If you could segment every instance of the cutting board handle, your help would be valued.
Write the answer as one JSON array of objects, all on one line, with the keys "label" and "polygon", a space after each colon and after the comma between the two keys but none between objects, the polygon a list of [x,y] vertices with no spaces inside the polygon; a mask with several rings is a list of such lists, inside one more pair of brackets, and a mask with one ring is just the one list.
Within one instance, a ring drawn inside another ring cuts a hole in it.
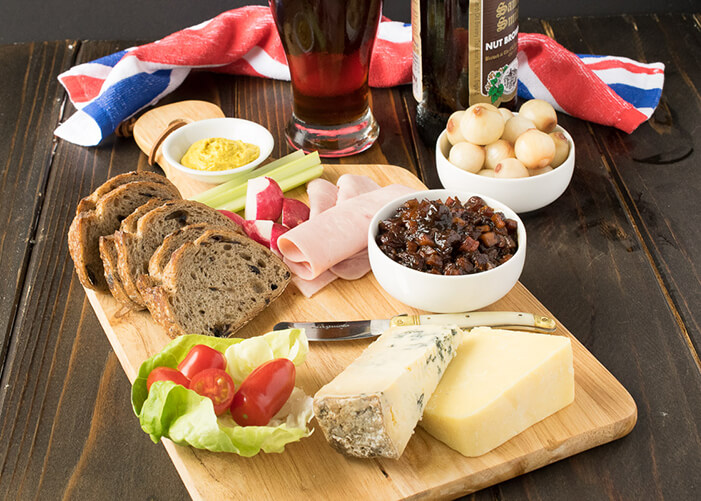
[{"label": "cutting board handle", "polygon": [[168,124],[168,125],[161,133],[157,138],[153,144],[150,151],[148,153],[148,164],[153,165],[155,161],[156,154],[160,146],[171,133],[187,124],[193,122],[190,119],[176,118]]}]

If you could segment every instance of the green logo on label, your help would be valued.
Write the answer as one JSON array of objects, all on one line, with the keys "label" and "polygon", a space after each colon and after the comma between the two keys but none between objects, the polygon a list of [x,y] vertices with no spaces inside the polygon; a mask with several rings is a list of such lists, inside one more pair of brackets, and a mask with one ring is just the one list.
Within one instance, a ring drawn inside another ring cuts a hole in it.
[{"label": "green logo on label", "polygon": [[487,91],[492,103],[495,103],[504,93],[504,85],[502,82],[502,75],[508,70],[508,64],[503,67],[495,72],[493,71],[489,73],[488,78]]},{"label": "green logo on label", "polygon": [[510,65],[505,65],[501,68],[495,71],[491,71],[488,75],[487,82],[485,89],[490,97],[492,104],[496,102],[505,94],[510,94],[515,90],[517,82],[516,66],[515,61]]}]

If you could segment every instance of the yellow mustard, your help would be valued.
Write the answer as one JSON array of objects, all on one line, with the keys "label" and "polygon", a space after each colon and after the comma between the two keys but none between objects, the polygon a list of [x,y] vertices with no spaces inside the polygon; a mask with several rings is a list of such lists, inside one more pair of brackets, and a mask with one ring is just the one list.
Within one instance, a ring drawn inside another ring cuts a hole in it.
[{"label": "yellow mustard", "polygon": [[260,154],[260,148],[256,145],[245,143],[240,140],[232,140],[224,138],[206,138],[198,141],[192,144],[180,161],[181,164],[189,168],[205,171],[220,171],[240,167],[258,158]]}]

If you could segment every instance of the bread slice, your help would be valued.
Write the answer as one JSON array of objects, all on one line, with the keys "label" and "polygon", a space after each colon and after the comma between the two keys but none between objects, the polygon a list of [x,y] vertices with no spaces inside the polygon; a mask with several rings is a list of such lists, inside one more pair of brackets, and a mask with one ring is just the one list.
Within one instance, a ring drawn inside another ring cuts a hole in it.
[{"label": "bread slice", "polygon": [[180,246],[187,242],[194,241],[208,230],[217,229],[229,229],[227,228],[206,223],[198,223],[183,227],[183,228],[172,233],[165,238],[162,244],[158,247],[149,260],[148,271],[148,275],[157,282],[162,281],[162,274],[172,255]]},{"label": "bread slice", "polygon": [[116,188],[127,183],[140,181],[153,182],[175,187],[165,176],[156,173],[143,171],[143,172],[132,171],[127,173],[121,174],[111,178],[100,186],[88,196],[82,199],[78,204],[76,210],[76,215],[84,211],[94,210],[99,199],[106,194]]},{"label": "bread slice", "polygon": [[290,280],[290,272],[280,259],[265,247],[240,234],[224,230],[208,230],[193,242],[186,242],[175,251],[162,273],[163,281],[160,285],[143,290],[143,296],[154,320],[165,328],[170,337],[185,334],[203,334],[223,337],[231,335],[253,318],[283,292]]},{"label": "bread slice", "polygon": [[135,210],[120,223],[119,231],[135,232],[139,219],[147,213],[154,209],[163,205],[171,200],[157,199],[152,199]]},{"label": "bread slice", "polygon": [[104,275],[110,292],[115,299],[128,308],[137,311],[145,308],[131,301],[124,288],[118,275],[117,268],[118,258],[113,235],[99,237],[99,250],[104,269]]},{"label": "bread slice", "polygon": [[218,226],[208,223],[196,223],[175,231],[166,237],[161,245],[154,252],[149,261],[148,270],[148,274],[143,274],[138,277],[136,284],[139,291],[143,299],[143,290],[158,285],[162,282],[163,272],[174,252],[185,243],[194,241],[208,230],[231,230],[222,226]]},{"label": "bread slice", "polygon": [[150,211],[139,218],[133,232],[127,230],[125,222],[125,231],[121,230],[114,235],[118,257],[118,272],[125,291],[133,302],[140,305],[145,305],[137,286],[139,276],[148,272],[148,266],[150,258],[166,237],[173,232],[187,225],[198,223],[208,223],[227,228],[233,232],[243,232],[237,224],[216,210],[202,203],[186,200],[179,200],[166,203]]},{"label": "bread slice", "polygon": [[[132,310],[136,311],[146,309],[143,305],[135,304],[129,297],[124,288],[118,273],[118,256],[114,239],[114,235],[100,236],[99,245],[100,256],[103,263],[105,278],[112,296],[125,306]],[[136,221],[142,216],[151,210],[164,204],[166,200],[157,198],[151,200],[135,209],[129,216],[123,220],[120,226],[120,230],[126,228],[135,227]]]},{"label": "bread slice", "polygon": [[110,235],[118,229],[122,221],[137,208],[153,198],[169,199],[180,198],[178,190],[171,184],[138,181],[122,185],[108,192],[99,199],[93,210],[84,211],[76,215],[68,231],[68,241],[69,251],[75,265],[76,271],[81,282],[84,286],[98,291],[108,291],[108,286],[104,274],[103,266],[99,251],[99,240],[100,236]]}]

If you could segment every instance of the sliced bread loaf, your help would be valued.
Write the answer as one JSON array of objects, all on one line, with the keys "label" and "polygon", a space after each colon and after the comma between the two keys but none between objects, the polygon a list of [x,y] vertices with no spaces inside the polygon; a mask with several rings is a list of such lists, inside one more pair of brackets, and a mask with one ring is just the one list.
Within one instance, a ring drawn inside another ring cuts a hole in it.
[{"label": "sliced bread loaf", "polygon": [[[144,309],[144,306],[134,303],[129,297],[124,288],[118,273],[118,256],[114,239],[114,234],[100,237],[99,242],[99,248],[100,254],[103,264],[105,278],[112,296],[125,306],[136,311]],[[166,200],[155,198],[140,206],[122,221],[120,229],[127,227],[135,226],[137,219],[153,209],[164,204]]]},{"label": "sliced bread loaf", "polygon": [[150,258],[148,268],[148,275],[153,279],[159,282],[162,281],[162,274],[172,255],[180,246],[187,242],[194,241],[208,230],[213,229],[230,229],[223,227],[214,225],[207,223],[198,223],[183,227],[167,236]]},{"label": "sliced bread loaf", "polygon": [[290,272],[280,259],[265,247],[240,234],[223,230],[208,230],[193,242],[185,242],[174,253],[163,271],[161,284],[142,291],[148,308],[156,322],[163,326],[171,337],[191,333],[212,335],[220,337],[229,336],[253,318],[271,302],[282,294],[290,279]]},{"label": "sliced bread loaf", "polygon": [[99,237],[114,233],[119,227],[121,222],[138,207],[142,205],[152,198],[171,199],[180,198],[178,190],[171,184],[138,181],[122,185],[108,192],[100,198],[93,209],[79,213],[74,219],[69,229],[68,236],[69,251],[75,265],[76,271],[81,282],[86,287],[100,291],[107,291],[108,287],[104,274],[103,266],[99,251]]},{"label": "sliced bread loaf", "polygon": [[118,257],[118,270],[124,289],[132,301],[141,305],[145,304],[138,289],[137,283],[139,276],[147,273],[149,261],[155,251],[169,234],[188,225],[198,223],[207,223],[227,228],[233,232],[243,232],[239,226],[221,213],[202,203],[186,200],[179,200],[166,203],[150,211],[139,218],[133,232],[124,230],[115,233],[115,240]]},{"label": "sliced bread loaf", "polygon": [[119,186],[132,182],[144,181],[164,184],[176,188],[165,176],[156,173],[143,171],[141,172],[133,171],[127,173],[121,174],[109,179],[89,195],[81,200],[78,204],[76,210],[76,214],[94,209],[99,199],[106,194]]}]

